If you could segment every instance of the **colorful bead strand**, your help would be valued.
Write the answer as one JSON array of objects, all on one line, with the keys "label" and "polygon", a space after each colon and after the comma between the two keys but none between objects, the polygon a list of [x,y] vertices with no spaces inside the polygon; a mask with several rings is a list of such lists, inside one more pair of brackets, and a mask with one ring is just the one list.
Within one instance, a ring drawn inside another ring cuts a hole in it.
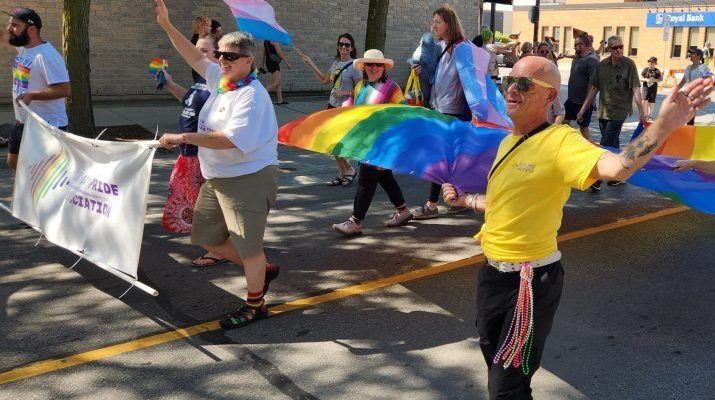
[{"label": "colorful bead strand", "polygon": [[504,369],[508,368],[511,364],[515,369],[521,366],[524,374],[529,376],[530,372],[529,361],[533,343],[534,320],[533,317],[534,311],[533,290],[532,286],[533,274],[533,269],[530,262],[524,263],[520,272],[520,285],[513,318],[508,331],[500,348],[494,358],[493,363],[503,362]]}]

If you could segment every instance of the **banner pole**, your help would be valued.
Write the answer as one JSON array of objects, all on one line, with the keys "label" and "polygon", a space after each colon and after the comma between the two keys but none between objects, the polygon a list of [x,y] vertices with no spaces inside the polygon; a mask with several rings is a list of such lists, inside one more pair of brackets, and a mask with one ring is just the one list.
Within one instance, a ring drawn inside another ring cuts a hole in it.
[{"label": "banner pole", "polygon": [[[70,249],[65,249],[76,255],[94,264],[100,268],[117,277],[133,285],[148,294],[154,297],[158,296],[158,291],[134,278],[119,271],[103,263],[87,259],[86,254]],[[12,215],[12,210],[8,206],[1,202],[0,203],[0,208],[6,211]],[[28,224],[30,226],[38,232],[43,233],[38,228]]]}]

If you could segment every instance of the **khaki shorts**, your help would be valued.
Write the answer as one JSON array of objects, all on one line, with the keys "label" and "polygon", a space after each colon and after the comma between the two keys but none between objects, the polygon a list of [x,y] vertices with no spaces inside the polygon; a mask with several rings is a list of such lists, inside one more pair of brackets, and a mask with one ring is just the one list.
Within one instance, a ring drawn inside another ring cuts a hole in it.
[{"label": "khaki shorts", "polygon": [[239,255],[244,259],[260,254],[263,250],[263,239],[268,214],[276,199],[278,172],[278,166],[268,166],[253,174],[227,178],[216,178],[207,180],[201,187],[193,214],[191,240],[192,244],[220,245],[230,238]]}]

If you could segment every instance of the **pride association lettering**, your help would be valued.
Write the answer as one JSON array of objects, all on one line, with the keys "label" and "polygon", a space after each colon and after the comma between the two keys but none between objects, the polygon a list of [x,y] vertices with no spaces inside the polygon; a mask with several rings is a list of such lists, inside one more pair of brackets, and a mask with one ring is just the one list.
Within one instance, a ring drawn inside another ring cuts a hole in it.
[{"label": "pride association lettering", "polygon": [[109,218],[111,215],[113,199],[119,198],[120,194],[119,185],[113,183],[105,182],[85,174],[76,180],[77,184],[71,184],[66,197],[67,202],[72,205],[103,216]]}]

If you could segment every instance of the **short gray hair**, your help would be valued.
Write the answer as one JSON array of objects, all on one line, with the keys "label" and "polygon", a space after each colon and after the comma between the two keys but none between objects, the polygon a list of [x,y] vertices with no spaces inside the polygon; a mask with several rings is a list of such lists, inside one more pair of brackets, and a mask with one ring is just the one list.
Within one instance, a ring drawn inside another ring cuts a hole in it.
[{"label": "short gray hair", "polygon": [[610,36],[607,40],[607,44],[613,41],[615,41],[621,44],[623,44],[623,41],[621,37],[617,35],[612,35],[614,36]]},{"label": "short gray hair", "polygon": [[250,34],[245,32],[239,31],[235,31],[226,34],[222,36],[218,43],[219,47],[224,46],[229,46],[238,49],[240,54],[253,56],[255,45],[253,38]]}]

